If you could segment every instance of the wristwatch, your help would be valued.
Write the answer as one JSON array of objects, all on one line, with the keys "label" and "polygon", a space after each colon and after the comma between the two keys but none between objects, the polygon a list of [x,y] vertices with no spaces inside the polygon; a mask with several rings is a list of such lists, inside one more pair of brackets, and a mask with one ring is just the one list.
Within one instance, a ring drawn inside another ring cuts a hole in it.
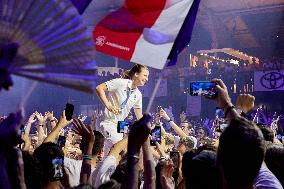
[{"label": "wristwatch", "polygon": [[224,109],[225,109],[225,118],[226,118],[228,114],[231,110],[235,108],[236,107],[232,104],[228,105],[230,104],[226,105]]}]

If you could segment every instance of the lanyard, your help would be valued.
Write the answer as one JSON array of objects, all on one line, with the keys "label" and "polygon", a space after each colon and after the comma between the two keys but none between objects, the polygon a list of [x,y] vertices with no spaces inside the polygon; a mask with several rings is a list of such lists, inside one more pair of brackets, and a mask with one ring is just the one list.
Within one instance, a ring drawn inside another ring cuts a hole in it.
[{"label": "lanyard", "polygon": [[128,101],[131,94],[131,90],[129,90],[131,89],[127,90],[127,97],[126,98],[122,103],[120,107],[121,110],[124,109],[127,103],[127,101]]}]

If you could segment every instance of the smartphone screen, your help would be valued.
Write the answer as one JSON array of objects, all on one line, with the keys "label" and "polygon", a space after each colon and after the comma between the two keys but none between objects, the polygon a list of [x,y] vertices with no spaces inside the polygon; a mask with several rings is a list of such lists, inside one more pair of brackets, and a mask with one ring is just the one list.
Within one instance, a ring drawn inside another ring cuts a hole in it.
[{"label": "smartphone screen", "polygon": [[170,152],[170,157],[173,162],[175,168],[179,168],[179,152],[173,151]]},{"label": "smartphone screen", "polygon": [[215,112],[216,117],[220,118],[224,118],[225,116],[224,112],[221,108],[217,107],[216,108],[216,114]]},{"label": "smartphone screen", "polygon": [[63,159],[59,157],[58,158],[54,158],[52,161],[53,169],[53,175],[51,179],[51,180],[55,181],[56,180],[60,180],[63,176]]},{"label": "smartphone screen", "polygon": [[68,121],[72,119],[74,109],[74,105],[69,103],[67,103],[65,108],[65,112],[66,120],[68,120]]},{"label": "smartphone screen", "polygon": [[22,123],[21,125],[18,132],[20,133],[18,133],[20,137],[21,136],[24,134],[25,130],[25,127]]},{"label": "smartphone screen", "polygon": [[190,85],[190,95],[193,96],[203,96],[212,97],[216,95],[216,92],[214,88],[215,88],[215,83],[207,81],[198,81],[196,82],[191,82]]},{"label": "smartphone screen", "polygon": [[228,128],[228,124],[226,123],[221,123],[220,126],[220,130],[223,131],[227,126]]},{"label": "smartphone screen", "polygon": [[161,126],[155,126],[154,129],[151,130],[151,137],[150,144],[153,146],[157,145],[154,143],[156,142],[161,143]]},{"label": "smartphone screen", "polygon": [[117,128],[117,132],[120,133],[125,133],[125,134],[129,133],[129,129],[130,123],[125,121],[118,121]]},{"label": "smartphone screen", "polygon": [[277,134],[276,137],[277,139],[281,141],[282,139],[282,135],[281,134]]}]

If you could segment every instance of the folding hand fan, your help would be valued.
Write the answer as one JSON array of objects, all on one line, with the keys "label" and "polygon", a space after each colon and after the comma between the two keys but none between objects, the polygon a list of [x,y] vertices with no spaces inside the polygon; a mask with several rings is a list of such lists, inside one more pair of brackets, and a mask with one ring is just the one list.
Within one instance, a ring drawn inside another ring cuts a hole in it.
[{"label": "folding hand fan", "polygon": [[95,78],[95,70],[88,70],[84,67],[88,64],[94,63],[94,46],[91,34],[87,29],[76,9],[69,0],[0,0],[0,89],[2,88],[1,84],[4,82],[4,88],[8,88],[11,83],[9,73],[30,78],[36,80],[43,81],[89,92],[91,93]]}]

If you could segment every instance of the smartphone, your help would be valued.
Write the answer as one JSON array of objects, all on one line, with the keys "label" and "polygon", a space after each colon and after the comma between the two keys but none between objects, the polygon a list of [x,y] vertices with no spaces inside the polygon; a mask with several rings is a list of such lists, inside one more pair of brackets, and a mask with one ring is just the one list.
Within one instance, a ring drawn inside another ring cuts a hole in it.
[{"label": "smartphone", "polygon": [[125,134],[129,133],[129,129],[130,123],[125,121],[118,121],[117,128],[117,132],[120,133],[125,133]]},{"label": "smartphone", "polygon": [[54,181],[61,180],[59,179],[63,178],[63,158],[58,157],[53,159],[52,158],[53,171],[51,176],[51,180]]},{"label": "smartphone", "polygon": [[173,162],[173,164],[175,168],[179,168],[179,162],[180,156],[179,152],[175,151],[171,151],[170,153],[170,157]]},{"label": "smartphone", "polygon": [[229,126],[228,125],[227,123],[221,123],[219,127],[221,131],[224,131],[225,128]]},{"label": "smartphone", "polygon": [[197,81],[195,82],[191,82],[190,85],[190,95],[193,96],[202,96],[211,97],[216,96],[215,83],[207,81]]},{"label": "smartphone", "polygon": [[20,149],[23,149],[24,144],[23,143],[24,141],[22,139],[23,134],[24,136],[25,131],[25,127],[22,123],[18,131],[18,138],[17,139]]},{"label": "smartphone", "polygon": [[215,113],[216,117],[220,118],[224,118],[225,116],[224,112],[221,108],[217,107],[216,108],[216,112]]},{"label": "smartphone", "polygon": [[57,143],[60,147],[64,147],[66,142],[66,137],[64,136],[59,136]]},{"label": "smartphone", "polygon": [[161,113],[160,112],[162,108],[161,106],[157,106],[157,113]]},{"label": "smartphone", "polygon": [[151,130],[151,137],[150,144],[153,146],[157,145],[154,143],[156,142],[161,143],[161,126],[155,126],[154,129]]},{"label": "smartphone", "polygon": [[25,131],[25,127],[22,123],[19,129],[19,136],[22,136],[24,133]]},{"label": "smartphone", "polygon": [[66,120],[68,120],[68,121],[72,119],[73,114],[74,110],[74,105],[69,103],[67,103],[65,108],[65,112]]}]

